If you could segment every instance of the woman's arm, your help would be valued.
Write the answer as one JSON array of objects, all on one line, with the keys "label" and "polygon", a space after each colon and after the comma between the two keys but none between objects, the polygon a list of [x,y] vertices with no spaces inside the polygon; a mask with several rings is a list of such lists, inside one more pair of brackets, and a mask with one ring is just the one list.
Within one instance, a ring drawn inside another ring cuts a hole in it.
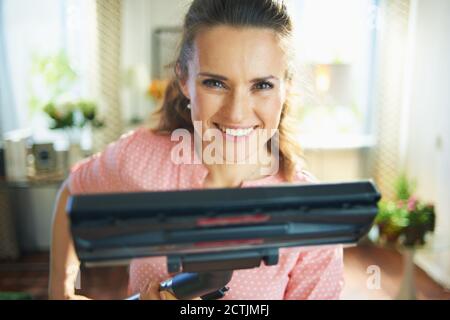
[{"label": "woman's arm", "polygon": [[67,179],[60,189],[58,194],[54,211],[51,246],[50,267],[49,294],[49,299],[87,299],[86,297],[75,295],[75,285],[80,263],[77,257],[70,232],[69,223],[65,209],[67,200],[70,195],[68,188]]},{"label": "woman's arm", "polygon": [[[50,264],[49,299],[59,300],[66,299],[89,299],[86,297],[75,294],[75,285],[80,263],[77,257],[70,231],[69,221],[65,210],[67,201],[70,195],[68,187],[68,181],[66,181],[59,190],[54,211]],[[141,289],[141,300],[173,300],[176,298],[167,292],[159,292],[159,282],[150,282]]]}]

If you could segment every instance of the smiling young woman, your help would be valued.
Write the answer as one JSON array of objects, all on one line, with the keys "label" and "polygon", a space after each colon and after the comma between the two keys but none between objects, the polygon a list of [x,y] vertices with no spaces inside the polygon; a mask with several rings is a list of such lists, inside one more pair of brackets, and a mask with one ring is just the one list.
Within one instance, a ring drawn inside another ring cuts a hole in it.
[{"label": "smiling young woman", "polygon": [[[61,192],[56,209],[53,231],[50,294],[51,298],[82,298],[75,295],[74,282],[79,263],[75,255],[64,208],[69,194],[194,189],[199,188],[263,186],[289,182],[298,183],[312,183],[315,179],[299,166],[300,148],[289,126],[290,87],[293,76],[289,46],[292,27],[290,18],[283,2],[274,0],[193,0],[184,22],[184,31],[179,53],[174,70],[174,77],[167,89],[162,106],[154,115],[155,124],[151,128],[141,128],[124,136],[104,151],[76,165]],[[343,284],[343,267],[342,246],[325,246],[281,249],[278,265],[235,271],[224,299],[339,299]],[[240,155],[254,160],[254,154],[262,152],[274,161],[280,160],[279,171],[263,175],[260,162],[239,162],[209,163],[197,160],[190,163],[174,163],[172,153],[177,144],[171,138],[173,132],[182,128],[191,135],[201,137],[201,148],[192,150],[194,159],[210,145],[212,132],[219,132],[226,145],[219,153],[224,159],[229,157],[227,146],[236,149],[245,142],[251,146]],[[172,276],[167,273],[165,256],[132,260],[130,268],[129,294],[140,293],[142,299],[172,298],[158,292],[158,283]],[[258,135],[258,131],[277,132],[269,135]]]},{"label": "smiling young woman", "polygon": [[[164,101],[160,108],[154,115],[154,131],[169,133],[179,128],[183,128],[194,131],[193,121],[201,121],[203,130],[210,128],[217,128],[231,135],[236,135],[235,128],[247,130],[250,135],[254,129],[276,129],[279,135],[279,156],[281,173],[286,181],[294,181],[302,153],[290,113],[291,87],[294,74],[293,69],[292,24],[283,1],[268,1],[197,1],[193,2],[185,18],[183,35],[178,56],[176,60],[174,76],[167,89]],[[271,147],[269,141],[259,141],[259,147],[253,146],[250,150]]]}]

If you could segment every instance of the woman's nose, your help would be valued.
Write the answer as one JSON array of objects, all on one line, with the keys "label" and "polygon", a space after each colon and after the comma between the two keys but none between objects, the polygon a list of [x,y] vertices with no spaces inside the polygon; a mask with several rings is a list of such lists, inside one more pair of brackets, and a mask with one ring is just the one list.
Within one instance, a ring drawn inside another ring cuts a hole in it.
[{"label": "woman's nose", "polygon": [[251,111],[251,100],[247,92],[245,92],[242,90],[233,90],[224,108],[225,108],[224,117],[225,115],[228,121],[234,124],[237,124],[241,122],[248,116]]}]

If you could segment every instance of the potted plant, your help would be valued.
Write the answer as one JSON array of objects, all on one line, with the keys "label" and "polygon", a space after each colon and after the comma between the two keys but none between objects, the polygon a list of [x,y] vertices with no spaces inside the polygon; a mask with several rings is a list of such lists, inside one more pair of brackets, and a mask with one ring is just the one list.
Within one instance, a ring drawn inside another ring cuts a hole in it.
[{"label": "potted plant", "polygon": [[379,244],[399,247],[414,248],[425,245],[427,235],[434,231],[435,221],[435,210],[433,204],[420,201],[414,194],[415,185],[408,180],[407,176],[403,174],[396,179],[396,196],[394,200],[381,200],[378,205],[379,212],[375,220],[375,227],[378,228],[378,237],[376,240]]},{"label": "potted plant", "polygon": [[31,111],[34,113],[38,111],[42,112],[47,116],[51,123],[49,128],[53,130],[60,130],[64,132],[68,141],[69,149],[69,166],[76,162],[83,156],[80,144],[80,139],[83,129],[87,127],[94,128],[99,128],[103,127],[104,123],[98,119],[97,110],[97,106],[95,102],[79,97],[77,86],[78,76],[70,64],[67,55],[62,51],[55,55],[47,56],[37,56],[33,57],[32,66],[32,73],[34,76],[33,88],[40,94],[32,94],[30,102]]},{"label": "potted plant", "polygon": [[435,227],[435,210],[433,204],[421,201],[414,193],[415,188],[415,184],[410,181],[404,173],[396,179],[394,200],[381,200],[378,205],[379,211],[375,219],[374,228],[376,232],[371,233],[379,235],[371,239],[379,245],[397,248],[402,253],[404,264],[404,275],[400,290],[397,296],[398,299],[415,299],[414,266],[414,256],[417,249],[427,244],[427,236],[433,232]]},{"label": "potted plant", "polygon": [[81,146],[80,138],[82,130],[87,126],[94,128],[101,128],[104,124],[101,120],[97,119],[96,110],[96,105],[94,102],[86,100],[77,100],[77,101],[57,103],[54,102],[50,102],[45,105],[43,110],[48,116],[52,122],[50,129],[55,130],[63,130],[65,133],[69,143],[68,158],[68,163],[69,167],[73,165],[84,157],[84,156]]},{"label": "potted plant", "polygon": [[[43,110],[53,122],[50,129],[55,130],[63,129],[68,131],[73,130],[82,129],[89,125],[95,128],[99,128],[103,126],[103,122],[97,119],[96,110],[97,108],[94,102],[86,100],[80,100],[76,101],[59,103],[50,102],[45,105]],[[72,138],[70,141],[74,141]]]}]

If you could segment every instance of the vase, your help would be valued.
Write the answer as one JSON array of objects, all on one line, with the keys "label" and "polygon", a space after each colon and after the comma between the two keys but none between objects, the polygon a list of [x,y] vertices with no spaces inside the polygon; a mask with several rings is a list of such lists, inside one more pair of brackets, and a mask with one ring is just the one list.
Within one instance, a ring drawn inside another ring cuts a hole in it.
[{"label": "vase", "polygon": [[84,158],[84,153],[81,144],[82,129],[80,128],[71,127],[65,129],[65,132],[67,139],[68,146],[67,151],[67,166],[70,171],[71,167]]},{"label": "vase", "polygon": [[68,163],[69,169],[78,162],[82,160],[84,158],[84,154],[81,145],[78,143],[72,143],[69,145],[68,156]]},{"label": "vase", "polygon": [[415,271],[414,258],[415,252],[415,248],[404,248],[401,250],[403,259],[403,273],[402,280],[399,291],[396,297],[396,300],[416,300]]}]

